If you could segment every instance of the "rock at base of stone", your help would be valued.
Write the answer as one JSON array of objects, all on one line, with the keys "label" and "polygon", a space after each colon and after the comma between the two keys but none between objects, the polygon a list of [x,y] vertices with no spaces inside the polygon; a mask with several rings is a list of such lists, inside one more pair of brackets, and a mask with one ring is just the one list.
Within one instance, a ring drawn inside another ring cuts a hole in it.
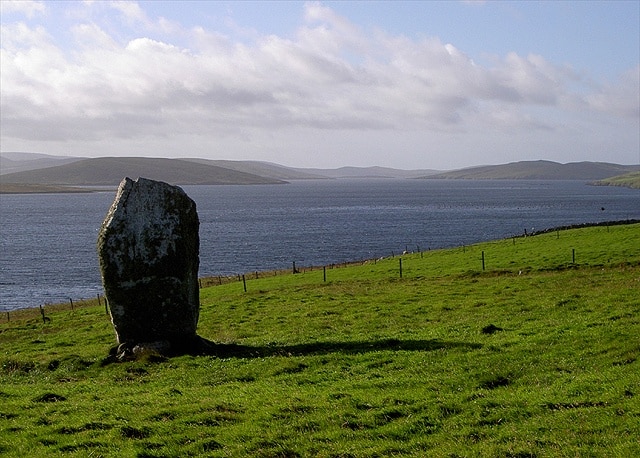
[{"label": "rock at base of stone", "polygon": [[219,346],[212,342],[196,335],[191,338],[178,343],[166,341],[143,342],[133,345],[126,343],[121,344],[111,348],[109,355],[103,362],[104,365],[113,363],[144,359],[156,362],[165,361],[167,357],[186,355],[191,355],[195,356],[199,355],[216,356],[224,355],[224,352],[220,352]]},{"label": "rock at base of stone", "polygon": [[133,348],[132,352],[134,356],[138,356],[146,354],[154,354],[167,355],[171,353],[172,347],[171,343],[168,341],[158,341],[154,342],[144,342],[136,344]]},{"label": "rock at base of stone", "polygon": [[98,255],[104,289],[118,343],[123,344],[132,349],[140,343],[167,341],[170,346],[194,338],[199,315],[199,293],[198,278],[199,256],[199,223],[195,204],[181,188],[157,181],[140,178],[134,181],[126,177],[120,184],[114,201],[102,225],[98,239]]}]

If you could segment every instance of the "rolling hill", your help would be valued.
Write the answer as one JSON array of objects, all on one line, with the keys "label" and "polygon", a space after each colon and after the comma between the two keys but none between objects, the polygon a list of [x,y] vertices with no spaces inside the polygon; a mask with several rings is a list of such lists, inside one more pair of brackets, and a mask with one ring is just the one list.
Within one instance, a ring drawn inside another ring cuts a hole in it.
[{"label": "rolling hill", "polygon": [[6,174],[51,167],[67,164],[83,159],[84,158],[49,155],[45,154],[33,153],[8,152],[0,154],[0,174]]},{"label": "rolling hill", "polygon": [[84,159],[68,164],[2,175],[2,183],[90,186],[118,185],[125,176],[133,178],[142,177],[159,180],[174,184],[191,185],[253,184],[280,184],[285,182],[281,180],[270,178],[218,166],[194,162],[186,160],[136,157],[105,157],[92,159]]},{"label": "rolling hill", "polygon": [[330,169],[288,167],[273,163],[257,161],[212,160],[197,158],[176,159],[131,157],[75,158],[27,153],[1,153],[0,158],[1,183],[5,189],[7,184],[19,184],[65,186],[116,186],[125,175],[134,178],[141,176],[182,185],[197,184],[276,184],[294,180],[321,179],[387,178],[402,179],[420,178],[425,179],[466,179],[485,180],[489,179],[568,180],[597,181],[601,185],[626,185],[603,180],[634,172],[640,172],[640,165],[623,165],[600,162],[579,162],[563,164],[546,160],[516,162],[507,164],[482,166],[443,172],[432,170],[405,170],[383,167],[345,167]]},{"label": "rolling hill", "polygon": [[212,165],[242,172],[251,173],[263,177],[279,180],[295,180],[318,179],[325,179],[329,176],[315,173],[310,169],[296,169],[272,163],[257,161],[242,161],[220,160],[213,160],[194,158],[189,158],[184,160],[207,165]]},{"label": "rolling hill", "polygon": [[551,161],[540,160],[538,161],[523,161],[500,165],[494,165],[474,167],[430,175],[423,177],[429,179],[474,179],[478,180],[489,179],[518,179],[541,180],[599,180],[640,170],[640,165],[623,165],[600,162],[579,162],[563,164]]},{"label": "rolling hill", "polygon": [[[81,158],[72,158],[25,153],[2,153],[1,181],[4,185],[9,184],[64,185],[80,186],[117,184],[124,176],[136,177],[143,176],[177,184],[261,184],[279,183],[294,180],[355,178],[415,178],[439,172],[430,170],[405,170],[383,167],[343,167],[334,169],[292,168],[273,163],[257,161],[212,160],[199,158],[189,158],[179,159],[108,157],[95,159]],[[6,173],[13,169],[14,173]]]}]

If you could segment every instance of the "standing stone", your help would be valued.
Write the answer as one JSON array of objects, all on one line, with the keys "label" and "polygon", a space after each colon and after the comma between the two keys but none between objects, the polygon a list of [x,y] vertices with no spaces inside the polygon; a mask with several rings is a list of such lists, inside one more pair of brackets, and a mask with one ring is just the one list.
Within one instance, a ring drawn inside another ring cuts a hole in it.
[{"label": "standing stone", "polygon": [[144,348],[162,352],[188,345],[195,340],[199,311],[198,269],[199,265],[199,222],[195,204],[181,188],[157,181],[141,178],[134,181],[126,177],[120,184],[114,201],[102,225],[98,238],[98,254],[103,284],[110,311],[111,318],[121,350],[133,351]]}]

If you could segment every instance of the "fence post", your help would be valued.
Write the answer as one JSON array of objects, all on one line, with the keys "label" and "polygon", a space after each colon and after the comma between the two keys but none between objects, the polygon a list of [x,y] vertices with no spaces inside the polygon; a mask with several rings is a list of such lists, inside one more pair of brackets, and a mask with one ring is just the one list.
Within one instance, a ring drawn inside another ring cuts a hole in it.
[{"label": "fence post", "polygon": [[242,277],[244,292],[247,292],[247,288],[246,283],[245,276],[243,273]]},{"label": "fence post", "polygon": [[399,270],[400,278],[404,277],[403,276],[402,263],[402,258],[400,258],[399,261]]},{"label": "fence post", "polygon": [[71,308],[72,312],[74,310],[74,306],[72,298],[69,298],[70,306],[71,304]]},{"label": "fence post", "polygon": [[326,282],[326,266],[323,266],[323,281]]},{"label": "fence post", "polygon": [[482,251],[482,257],[481,255],[482,263],[482,269],[484,272],[485,268],[485,253],[486,252]]},{"label": "fence post", "polygon": [[575,249],[572,249],[572,263],[575,264]]}]

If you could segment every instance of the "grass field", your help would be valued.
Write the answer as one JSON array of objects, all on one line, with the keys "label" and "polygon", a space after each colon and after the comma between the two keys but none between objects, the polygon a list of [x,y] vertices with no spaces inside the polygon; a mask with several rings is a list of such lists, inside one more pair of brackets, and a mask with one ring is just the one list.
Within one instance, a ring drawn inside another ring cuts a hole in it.
[{"label": "grass field", "polygon": [[186,456],[321,457],[431,456],[436,457],[640,457],[640,224],[570,230],[390,258],[355,266],[252,279],[234,282],[202,289],[199,335],[216,343],[217,355],[165,358],[152,355],[135,362],[110,363],[106,356],[116,339],[104,307],[89,304],[72,310],[48,309],[45,324],[38,311],[26,311],[0,323],[0,455],[9,457],[46,456],[182,457]]}]

